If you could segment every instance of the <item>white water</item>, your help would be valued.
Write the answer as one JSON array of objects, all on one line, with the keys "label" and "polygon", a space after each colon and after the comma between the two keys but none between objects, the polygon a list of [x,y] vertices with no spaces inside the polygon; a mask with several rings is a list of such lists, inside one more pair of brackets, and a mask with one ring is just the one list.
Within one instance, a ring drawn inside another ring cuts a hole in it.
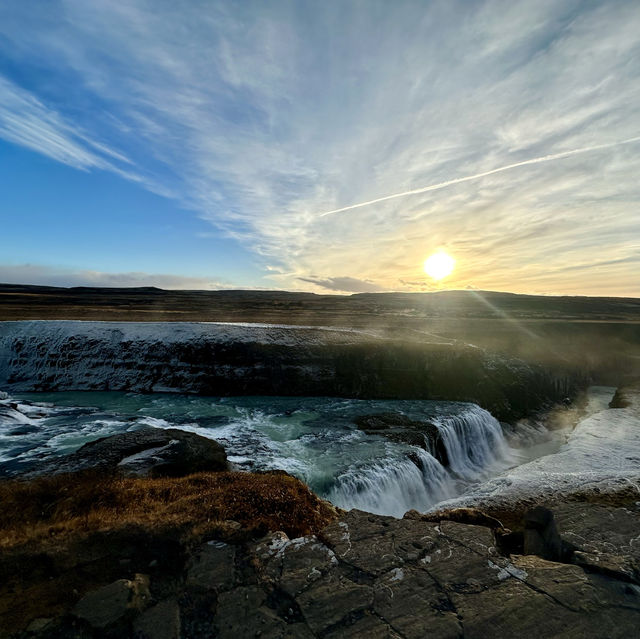
[{"label": "white water", "polygon": [[420,467],[409,459],[400,459],[391,464],[381,461],[357,472],[349,472],[339,477],[335,485],[326,496],[333,504],[346,509],[356,508],[361,510],[400,517],[409,509],[425,510],[435,503],[454,496],[456,492],[454,479],[441,464],[427,452],[417,448],[414,455],[419,461]]}]

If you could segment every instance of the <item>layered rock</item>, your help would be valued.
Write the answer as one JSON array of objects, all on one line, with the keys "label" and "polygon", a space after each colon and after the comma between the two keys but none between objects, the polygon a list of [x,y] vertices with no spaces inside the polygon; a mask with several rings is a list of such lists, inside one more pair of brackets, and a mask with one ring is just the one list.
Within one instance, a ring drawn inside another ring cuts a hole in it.
[{"label": "layered rock", "polygon": [[449,464],[448,454],[444,440],[440,431],[435,424],[411,419],[399,413],[382,413],[384,414],[367,415],[359,417],[354,420],[359,429],[369,434],[381,435],[393,441],[397,441],[420,447],[428,451],[445,467]]},{"label": "layered rock", "polygon": [[486,354],[482,349],[458,344],[407,342],[385,338],[375,333],[350,329],[270,325],[49,321],[0,322],[0,386],[12,391],[43,390],[93,390],[170,391],[217,395],[303,395],[460,400],[476,402],[493,413],[498,419],[511,420],[571,394],[582,381],[568,374],[549,372],[516,359]]}]

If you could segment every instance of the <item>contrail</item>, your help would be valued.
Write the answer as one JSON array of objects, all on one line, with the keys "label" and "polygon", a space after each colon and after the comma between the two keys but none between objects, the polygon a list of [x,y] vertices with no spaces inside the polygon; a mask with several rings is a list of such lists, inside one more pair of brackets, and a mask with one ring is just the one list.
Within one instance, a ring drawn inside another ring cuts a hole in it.
[{"label": "contrail", "polygon": [[350,210],[393,199],[437,190],[453,185],[478,179],[487,176],[520,167],[540,163],[556,160],[579,154],[596,151],[604,149],[640,141],[640,136],[638,136],[620,141],[576,149],[526,160],[500,167],[487,171],[463,177],[453,179],[436,184],[386,196],[320,213],[318,217],[323,217],[332,214]]}]

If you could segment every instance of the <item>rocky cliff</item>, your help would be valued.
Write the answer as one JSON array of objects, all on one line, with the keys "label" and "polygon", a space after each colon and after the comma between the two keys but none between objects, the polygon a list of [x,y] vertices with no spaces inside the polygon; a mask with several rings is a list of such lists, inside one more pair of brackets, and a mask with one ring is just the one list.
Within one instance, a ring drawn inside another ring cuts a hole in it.
[{"label": "rocky cliff", "polygon": [[24,321],[0,323],[0,386],[11,391],[44,390],[126,390],[142,392],[170,391],[214,395],[288,395],[442,399],[472,401],[491,411],[499,419],[510,421],[572,394],[583,381],[564,371],[550,371],[512,358],[489,354],[481,349],[465,345],[392,340],[373,332],[334,328],[250,324],[86,322],[66,321]]},{"label": "rocky cliff", "polygon": [[[579,542],[563,560],[550,560],[505,542],[516,535],[489,518],[472,512],[471,521],[461,522],[456,510],[435,519],[414,514],[399,520],[353,510],[311,535],[289,538],[284,532],[273,532],[258,540],[242,540],[238,525],[226,522],[232,537],[219,535],[190,548],[166,537],[116,533],[96,535],[75,547],[76,555],[57,551],[23,561],[36,575],[22,596],[39,596],[38,583],[85,575],[74,596],[52,614],[51,607],[32,605],[31,617],[22,617],[27,629],[22,632],[13,625],[14,637],[49,639],[56,637],[165,639],[258,637],[274,639],[424,639],[519,638],[525,636],[575,638],[625,638],[635,636],[640,618],[640,591],[637,574],[594,562],[598,545],[638,565],[633,543],[640,521],[639,511],[575,503],[560,511],[559,531]],[[603,537],[615,525],[617,535],[606,543]],[[95,570],[107,562],[111,566],[96,579]],[[13,606],[24,605],[14,591]]]}]

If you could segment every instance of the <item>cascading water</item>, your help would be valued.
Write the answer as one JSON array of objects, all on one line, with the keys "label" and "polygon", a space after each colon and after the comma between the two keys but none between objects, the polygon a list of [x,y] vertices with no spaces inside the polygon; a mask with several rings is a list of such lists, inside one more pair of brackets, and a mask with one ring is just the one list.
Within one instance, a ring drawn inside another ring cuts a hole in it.
[{"label": "cascading water", "polygon": [[461,479],[468,481],[475,481],[483,478],[494,469],[496,464],[510,461],[512,451],[507,444],[500,423],[489,413],[476,405],[471,405],[461,414],[434,420],[442,436],[448,454],[450,471]]},{"label": "cascading water", "polygon": [[409,509],[426,510],[435,503],[450,498],[456,494],[454,482],[443,466],[429,453],[418,448],[412,454],[412,459],[398,459],[390,463],[381,462],[362,468],[354,468],[337,477],[335,484],[326,496],[333,504],[346,509],[356,508],[361,510],[400,517]]},{"label": "cascading water", "polygon": [[475,405],[465,405],[465,409],[459,414],[431,420],[441,434],[448,457],[448,466],[444,466],[429,452],[415,447],[409,457],[381,461],[365,467],[356,465],[337,477],[335,484],[326,496],[333,503],[344,508],[356,508],[377,513],[401,516],[409,509],[426,510],[435,504],[456,495],[471,482],[485,479],[493,471],[505,469],[513,458],[512,451],[506,442],[499,422],[486,411]]}]

